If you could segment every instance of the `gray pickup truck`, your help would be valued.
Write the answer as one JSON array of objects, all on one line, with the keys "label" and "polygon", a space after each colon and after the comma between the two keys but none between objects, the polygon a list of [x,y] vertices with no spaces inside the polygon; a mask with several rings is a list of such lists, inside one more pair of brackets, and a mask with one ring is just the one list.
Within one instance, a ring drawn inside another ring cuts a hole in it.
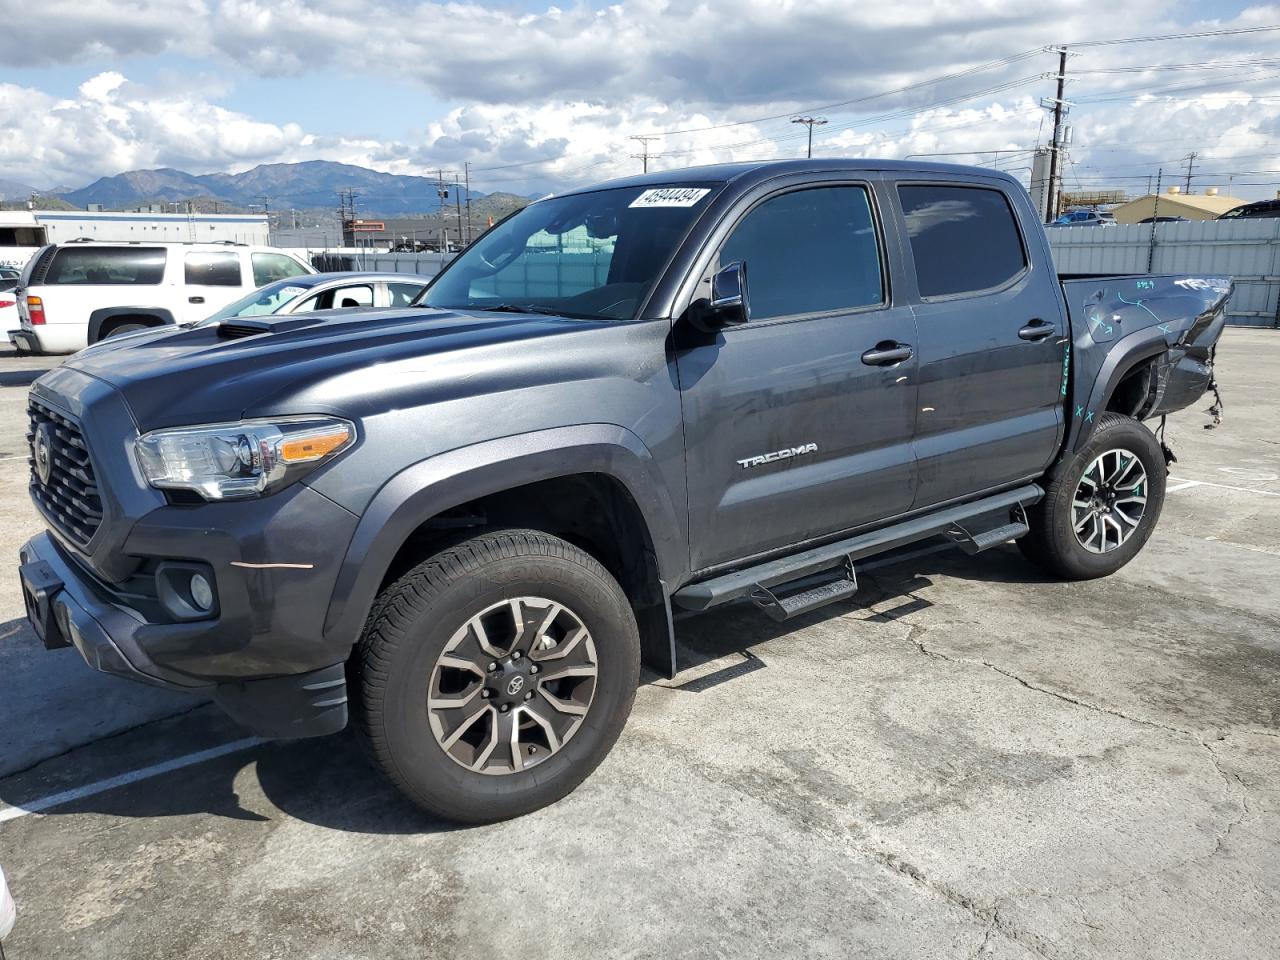
[{"label": "gray pickup truck", "polygon": [[1058,278],[1043,231],[1021,186],[1003,173],[953,166],[883,161],[816,160],[713,166],[617,181],[540,200],[500,223],[449,264],[412,307],[378,313],[233,318],[216,325],[138,332],[95,345],[39,378],[30,390],[31,495],[49,527],[21,548],[21,577],[31,622],[50,649],[73,644],[93,668],[165,687],[206,693],[253,732],[277,738],[332,734],[353,721],[377,764],[421,806],[456,821],[491,821],[528,812],[568,794],[604,757],[624,728],[644,661],[665,675],[678,669],[673,613],[743,601],[780,621],[855,595],[858,565],[925,540],[977,552],[1015,539],[1030,560],[1066,579],[1105,576],[1127,563],[1153,534],[1168,474],[1165,448],[1141,422],[1194,403],[1208,390],[1231,280],[1214,277]]}]

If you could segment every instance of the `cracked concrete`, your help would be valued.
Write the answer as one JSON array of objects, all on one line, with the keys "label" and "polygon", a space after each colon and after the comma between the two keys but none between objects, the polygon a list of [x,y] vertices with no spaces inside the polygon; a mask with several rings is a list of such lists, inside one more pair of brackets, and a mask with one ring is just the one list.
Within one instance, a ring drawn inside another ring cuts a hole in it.
[{"label": "cracked concrete", "polygon": [[[1229,330],[1220,354],[1229,415],[1220,430],[1203,432],[1198,411],[1170,421],[1178,477],[1235,487],[1188,487],[1171,495],[1156,536],[1135,562],[1111,579],[1070,585],[1044,580],[1009,547],[972,557],[944,553],[865,575],[858,599],[779,626],[742,607],[680,623],[679,636],[688,670],[672,683],[646,683],[622,740],[602,768],[565,802],[513,823],[459,831],[421,816],[363,763],[350,737],[261,746],[0,825],[0,856],[19,900],[19,923],[7,948],[11,957],[322,958],[456,956],[744,957],[1027,958],[1254,958],[1273,955],[1280,936],[1280,504],[1280,454],[1255,439],[1274,433],[1267,405],[1280,375],[1280,335]],[[0,584],[0,803],[20,803],[242,737],[213,707],[97,677],[68,653],[43,653],[21,622],[15,583]],[[37,525],[23,498],[9,495],[25,467],[0,459],[0,516],[10,552]],[[21,390],[0,389],[0,450],[16,449]],[[716,669],[741,664],[744,650],[761,663],[721,684]]]}]

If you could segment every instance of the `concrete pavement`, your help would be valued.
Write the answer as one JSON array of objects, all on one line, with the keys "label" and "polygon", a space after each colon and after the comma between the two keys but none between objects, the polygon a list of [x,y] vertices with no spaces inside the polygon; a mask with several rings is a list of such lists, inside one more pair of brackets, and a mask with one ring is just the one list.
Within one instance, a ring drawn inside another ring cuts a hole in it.
[{"label": "concrete pavement", "polygon": [[[621,742],[599,771],[566,801],[517,822],[457,830],[419,814],[364,763],[350,737],[253,746],[0,824],[0,857],[20,905],[9,957],[324,958],[524,955],[530,957],[1265,957],[1280,943],[1280,411],[1280,332],[1231,329],[1220,347],[1226,423],[1210,432],[1199,409],[1171,420],[1168,439],[1179,457],[1160,528],[1140,558],[1111,579],[1070,585],[1043,579],[1010,546],[977,557],[942,553],[865,575],[859,599],[780,626],[743,607],[681,622],[679,635],[689,669],[672,682],[648,678]],[[25,626],[13,568],[0,582],[0,803],[18,806],[243,738],[212,706],[93,675],[72,652],[44,653]],[[23,368],[39,364],[0,357],[0,549],[11,555],[38,524],[24,496]]]}]

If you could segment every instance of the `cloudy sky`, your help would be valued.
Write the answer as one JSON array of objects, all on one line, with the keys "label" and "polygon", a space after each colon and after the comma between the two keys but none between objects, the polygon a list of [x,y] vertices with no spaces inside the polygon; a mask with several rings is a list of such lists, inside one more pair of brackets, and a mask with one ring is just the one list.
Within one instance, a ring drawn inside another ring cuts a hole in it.
[{"label": "cloudy sky", "polygon": [[[1195,188],[1217,185],[1249,199],[1272,195],[1280,185],[1280,30],[1244,33],[1244,29],[1280,25],[1280,4],[1146,0],[1063,0],[1055,4],[1010,0],[915,0],[908,4],[857,3],[850,0],[639,0],[616,3],[366,0],[0,0],[0,178],[50,189],[139,168],[174,167],[194,173],[236,172],[267,162],[330,158],[396,173],[431,173],[470,162],[478,188],[528,193],[638,171],[636,135],[652,135],[653,167],[804,155],[804,130],[789,119],[801,112],[830,120],[816,131],[814,154],[898,157],[947,151],[958,161],[990,163],[1026,175],[1030,150],[1050,134],[1039,98],[1052,95],[1057,59],[1045,46],[1074,44],[1069,62],[1072,140],[1066,187],[1140,186],[1161,167],[1173,177],[1197,151]],[[1195,33],[1183,39],[1100,45],[1089,41]]]}]

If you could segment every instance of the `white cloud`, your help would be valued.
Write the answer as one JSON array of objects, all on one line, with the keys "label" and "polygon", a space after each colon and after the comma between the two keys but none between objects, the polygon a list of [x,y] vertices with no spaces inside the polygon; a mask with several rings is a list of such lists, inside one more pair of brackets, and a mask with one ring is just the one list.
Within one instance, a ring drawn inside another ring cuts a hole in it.
[{"label": "white cloud", "polygon": [[[632,135],[693,130],[653,142],[652,168],[801,154],[805,131],[787,122],[789,112],[870,96],[1056,41],[1280,22],[1280,5],[1252,7],[1223,22],[1186,23],[1175,0],[1138,0],[1128,5],[1081,0],[1064,8],[1030,11],[1016,0],[927,0],[908,6],[851,4],[844,0],[739,0],[735,3],[643,0],[596,9],[586,3],[529,13],[475,3],[303,0],[46,0],[41,18],[17,13],[17,0],[0,0],[0,68],[109,61],[119,68],[86,75],[76,95],[62,101],[17,82],[0,86],[0,176],[47,184],[161,165],[199,172],[243,170],[260,162],[328,158],[398,173],[428,173],[472,162],[481,188],[527,192],[634,172]],[[1202,72],[1088,73],[1135,64],[1268,57],[1280,33],[1254,36],[1084,48],[1071,60],[1074,140],[1067,176],[1085,185],[1108,171],[1135,177],[1197,149],[1205,168],[1280,169],[1280,83],[1265,65]],[[1045,51],[1022,61],[916,90],[823,111],[831,121],[815,135],[815,153],[884,156],[1029,148],[1049,137],[1039,97],[1049,93],[1054,58]],[[293,123],[272,124],[219,106],[229,76],[251,90],[255,77],[299,76],[299,86],[371,72],[418,84],[455,105],[404,142],[316,135]],[[127,81],[129,57],[174,50],[207,66],[207,76],[168,78],[149,88]],[[1015,170],[1030,163],[1025,156],[980,154],[956,159],[994,161]],[[967,101],[964,95],[1023,77],[1030,81]],[[717,124],[777,115],[777,119],[705,130]]]}]

